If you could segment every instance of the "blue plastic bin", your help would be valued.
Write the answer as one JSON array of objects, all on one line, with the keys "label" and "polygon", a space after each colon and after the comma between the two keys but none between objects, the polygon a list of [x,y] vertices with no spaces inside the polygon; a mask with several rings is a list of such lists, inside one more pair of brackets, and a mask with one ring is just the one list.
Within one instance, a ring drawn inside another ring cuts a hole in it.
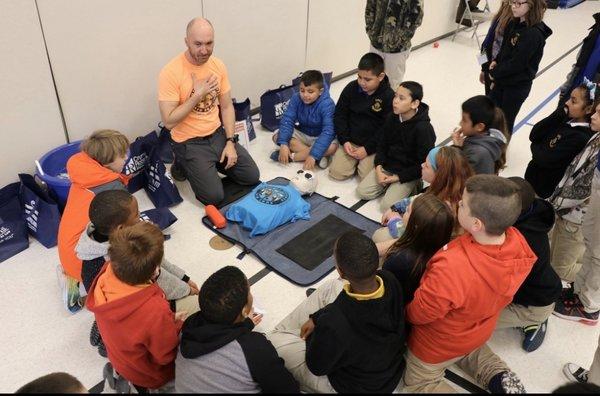
[{"label": "blue plastic bin", "polygon": [[66,171],[66,165],[69,158],[80,151],[80,147],[81,141],[77,141],[68,144],[62,145],[50,151],[41,157],[39,161],[41,167],[44,174],[41,174],[39,168],[37,171],[38,176],[47,184],[49,188],[55,192],[58,198],[58,202],[61,207],[65,206],[71,184]]}]

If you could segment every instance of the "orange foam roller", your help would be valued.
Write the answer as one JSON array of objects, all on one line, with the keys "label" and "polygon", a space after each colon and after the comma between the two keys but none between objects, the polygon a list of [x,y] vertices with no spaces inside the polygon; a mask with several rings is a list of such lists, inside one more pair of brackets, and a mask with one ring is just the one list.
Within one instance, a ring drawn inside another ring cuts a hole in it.
[{"label": "orange foam roller", "polygon": [[227,220],[225,218],[217,208],[213,205],[207,205],[205,208],[206,215],[216,228],[225,228],[227,224]]}]

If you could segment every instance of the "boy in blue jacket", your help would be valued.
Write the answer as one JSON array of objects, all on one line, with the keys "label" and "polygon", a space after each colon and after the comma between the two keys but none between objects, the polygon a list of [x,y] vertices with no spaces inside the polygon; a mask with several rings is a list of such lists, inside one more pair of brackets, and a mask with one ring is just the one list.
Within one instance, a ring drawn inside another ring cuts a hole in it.
[{"label": "boy in blue jacket", "polygon": [[270,158],[283,164],[287,164],[291,161],[304,163],[303,169],[313,170],[316,163],[320,168],[326,168],[329,163],[329,157],[335,153],[338,145],[334,142],[335,134],[333,124],[335,105],[329,94],[329,89],[325,86],[322,72],[315,70],[308,70],[302,74],[299,90],[290,100],[289,104],[281,120],[279,131],[273,135],[273,140],[280,148],[271,154]]}]

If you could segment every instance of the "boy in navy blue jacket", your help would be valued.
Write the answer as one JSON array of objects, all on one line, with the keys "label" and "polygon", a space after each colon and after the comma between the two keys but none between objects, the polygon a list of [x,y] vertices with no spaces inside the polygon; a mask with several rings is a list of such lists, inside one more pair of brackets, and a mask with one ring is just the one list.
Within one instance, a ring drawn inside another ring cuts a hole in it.
[{"label": "boy in navy blue jacket", "polygon": [[289,161],[304,162],[303,169],[313,170],[316,163],[322,168],[328,167],[328,157],[334,154],[338,144],[334,142],[335,134],[333,124],[335,105],[329,94],[328,89],[325,85],[322,73],[316,70],[308,70],[302,74],[299,90],[290,100],[289,104],[281,120],[279,131],[273,135],[273,140],[280,148],[271,154],[271,159],[286,165]]}]

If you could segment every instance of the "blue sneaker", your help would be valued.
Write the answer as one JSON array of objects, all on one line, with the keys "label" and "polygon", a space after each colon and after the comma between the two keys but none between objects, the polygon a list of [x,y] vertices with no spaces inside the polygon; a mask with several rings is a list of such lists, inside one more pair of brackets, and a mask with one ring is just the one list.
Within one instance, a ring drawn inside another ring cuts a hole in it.
[{"label": "blue sneaker", "polygon": [[270,156],[270,159],[276,162],[279,162],[279,150],[276,150],[272,152]]},{"label": "blue sneaker", "polygon": [[538,349],[544,341],[547,330],[548,319],[542,323],[538,325],[532,325],[523,327],[523,331],[525,335],[522,345],[523,349],[528,352],[532,352]]}]

